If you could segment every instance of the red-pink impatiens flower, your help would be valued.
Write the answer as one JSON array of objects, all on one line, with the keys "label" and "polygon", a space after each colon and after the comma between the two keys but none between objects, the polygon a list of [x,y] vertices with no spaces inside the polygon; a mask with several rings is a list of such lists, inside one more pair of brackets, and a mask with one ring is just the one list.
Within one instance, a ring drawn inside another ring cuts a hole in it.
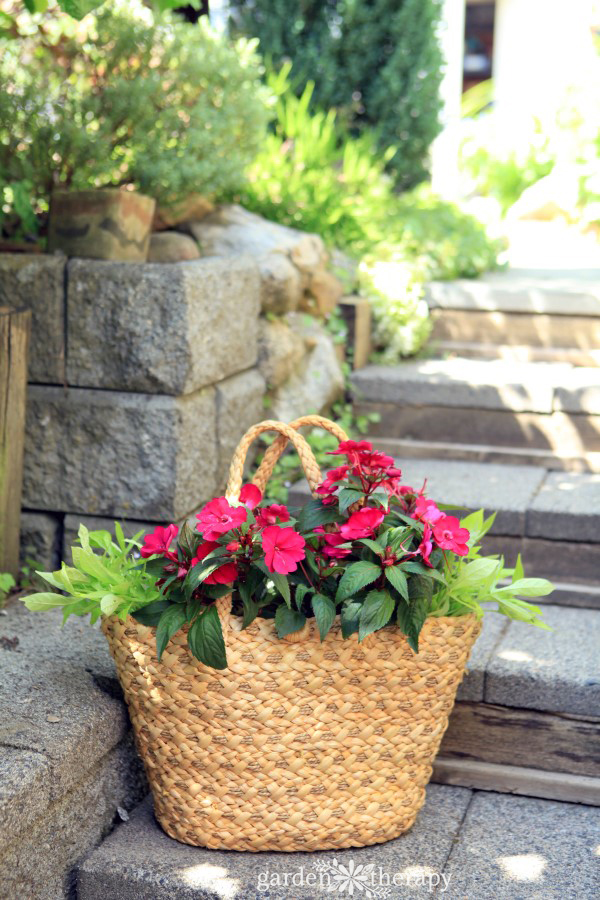
[{"label": "red-pink impatiens flower", "polygon": [[444,517],[444,513],[440,511],[436,504],[433,500],[420,495],[416,499],[415,510],[412,517],[416,519],[424,522],[430,525],[434,525]]},{"label": "red-pink impatiens flower", "polygon": [[289,521],[290,515],[286,505],[271,504],[258,510],[256,514],[256,523],[260,528],[276,524],[277,521],[284,522]]},{"label": "red-pink impatiens flower", "polygon": [[[203,583],[207,585],[213,585],[220,584],[224,585],[232,583],[237,576],[237,568],[234,562],[224,563],[224,564],[207,576]],[[206,541],[198,547],[196,555],[191,562],[191,567],[204,559],[207,555],[220,546],[217,542]]]},{"label": "red-pink impatiens flower", "polygon": [[371,452],[373,448],[371,443],[365,440],[358,441],[350,440],[339,442],[338,448],[332,451],[328,451],[329,455],[341,455],[354,456],[360,452]]},{"label": "red-pink impatiens flower", "polygon": [[151,535],[149,534],[144,537],[144,544],[140,551],[141,557],[147,558],[156,554],[167,555],[172,542],[177,535],[179,530],[177,525],[171,524],[165,527],[158,526]]},{"label": "red-pink impatiens flower", "polygon": [[262,533],[262,546],[265,556],[265,563],[270,572],[274,572],[285,575],[296,571],[298,562],[305,558],[305,539],[291,527],[282,528],[276,525],[265,527]]},{"label": "red-pink impatiens flower", "polygon": [[425,524],[422,540],[417,549],[417,553],[421,555],[423,561],[427,566],[432,567],[430,560],[430,556],[433,548],[432,535],[432,528],[427,524]]},{"label": "red-pink impatiens flower", "polygon": [[385,514],[381,509],[364,507],[352,514],[346,523],[340,526],[340,532],[346,541],[372,537],[375,531],[382,524]]},{"label": "red-pink impatiens flower", "polygon": [[241,503],[249,509],[252,510],[262,501],[262,494],[260,489],[253,484],[247,484],[242,487],[239,498]]},{"label": "red-pink impatiens flower", "polygon": [[339,546],[349,542],[339,531],[327,532],[323,526],[319,526],[314,529],[314,533],[319,534],[324,544],[320,550],[322,556],[332,559],[341,559],[352,554],[352,548]]},{"label": "red-pink impatiens flower", "polygon": [[197,529],[203,536],[205,540],[211,541],[216,539],[223,534],[243,524],[247,518],[247,511],[245,507],[234,507],[229,504],[225,496],[212,499],[196,516],[199,521]]},{"label": "red-pink impatiens flower", "polygon": [[451,516],[444,516],[437,521],[433,529],[433,534],[435,541],[440,548],[451,551],[460,556],[465,556],[468,552],[467,542],[470,536],[469,530],[461,527],[458,518]]}]

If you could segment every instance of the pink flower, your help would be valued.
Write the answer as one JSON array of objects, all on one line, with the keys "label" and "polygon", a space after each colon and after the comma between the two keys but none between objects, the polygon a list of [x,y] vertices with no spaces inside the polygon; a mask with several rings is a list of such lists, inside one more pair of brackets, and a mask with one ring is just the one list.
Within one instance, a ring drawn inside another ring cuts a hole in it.
[{"label": "pink flower", "polygon": [[147,558],[156,554],[173,556],[175,554],[169,554],[169,548],[172,542],[177,535],[179,530],[175,523],[164,527],[158,526],[153,533],[144,537],[144,545],[140,551],[142,557]]},{"label": "pink flower", "polygon": [[466,543],[470,536],[469,532],[466,528],[461,528],[458,518],[451,516],[442,516],[436,523],[433,529],[433,535],[436,542],[440,548],[451,551],[460,556],[465,556],[468,552],[468,547]]},{"label": "pink flower", "polygon": [[247,518],[247,510],[243,507],[234,507],[229,504],[225,497],[219,497],[210,501],[196,516],[199,521],[197,529],[207,541],[215,540],[223,534],[243,524]]},{"label": "pink flower", "polygon": [[262,501],[262,494],[258,487],[253,484],[247,484],[242,487],[239,498],[241,503],[249,509],[252,510]]},{"label": "pink flower", "polygon": [[[237,576],[237,568],[234,562],[224,563],[224,564],[218,568],[205,579],[203,584],[210,585],[220,584],[224,585],[232,583]],[[191,567],[204,559],[208,554],[217,549],[220,545],[215,542],[207,541],[198,547],[196,555],[191,562]]]},{"label": "pink flower", "polygon": [[340,527],[340,532],[346,540],[354,540],[372,537],[375,531],[382,523],[385,515],[381,509],[364,507],[352,514],[346,523]]},{"label": "pink flower", "polygon": [[434,525],[445,516],[439,509],[433,500],[420,495],[417,499],[415,506],[415,510],[412,517],[416,519],[424,522],[430,525]]},{"label": "pink flower", "polygon": [[338,482],[343,481],[350,469],[350,466],[344,465],[328,471],[323,482],[316,488],[316,493],[329,499],[335,492],[338,486]]},{"label": "pink flower", "polygon": [[265,563],[270,572],[275,572],[285,575],[296,571],[298,562],[305,558],[305,539],[291,527],[283,528],[276,525],[265,527],[262,533],[262,545],[265,556]]},{"label": "pink flower", "polygon": [[373,449],[372,444],[369,442],[364,440],[360,441],[349,440],[340,442],[337,449],[329,452],[329,455],[341,455],[354,456],[363,451],[371,452]]},{"label": "pink flower", "polygon": [[339,531],[331,532],[326,531],[324,526],[319,526],[314,529],[314,533],[319,535],[324,544],[321,548],[320,552],[324,557],[334,559],[340,559],[352,554],[352,547],[340,547],[341,544],[347,543],[347,539],[342,536]]},{"label": "pink flower", "polygon": [[432,536],[432,528],[427,524],[425,524],[423,536],[422,540],[417,549],[417,553],[421,555],[424,563],[431,568],[430,555],[433,549]]},{"label": "pink flower", "polygon": [[273,504],[258,510],[256,514],[256,523],[260,528],[273,525],[279,520],[281,522],[288,522],[290,517],[287,507],[284,505]]}]

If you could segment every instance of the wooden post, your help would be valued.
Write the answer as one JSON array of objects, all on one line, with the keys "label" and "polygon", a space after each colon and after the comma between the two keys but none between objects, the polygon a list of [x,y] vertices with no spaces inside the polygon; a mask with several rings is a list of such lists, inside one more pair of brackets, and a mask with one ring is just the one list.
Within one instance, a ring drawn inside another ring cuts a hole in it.
[{"label": "wooden post", "polygon": [[16,577],[19,567],[19,552],[20,520],[27,379],[28,349],[31,324],[31,311],[24,307],[16,309],[0,305],[0,572],[9,572]]}]

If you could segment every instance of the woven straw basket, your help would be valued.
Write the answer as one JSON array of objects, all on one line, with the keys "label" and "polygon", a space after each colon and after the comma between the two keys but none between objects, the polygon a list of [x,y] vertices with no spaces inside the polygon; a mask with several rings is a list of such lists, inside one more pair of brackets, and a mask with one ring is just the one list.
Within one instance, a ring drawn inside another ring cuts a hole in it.
[{"label": "woven straw basket", "polygon": [[[397,627],[387,627],[358,644],[356,634],[343,641],[338,618],[322,644],[313,620],[286,640],[278,640],[272,620],[258,619],[244,631],[239,618],[230,615],[230,595],[217,602],[227,645],[228,668],[220,672],[202,665],[189,653],[184,633],[176,633],[158,663],[155,648],[155,629],[111,616],[102,622],[129,708],[138,747],[150,781],[157,819],[168,835],[186,844],[243,851],[309,851],[363,846],[393,839],[411,827],[419,810],[469,653],[481,627],[474,616],[427,619],[421,634],[419,655],[415,655]],[[290,425],[267,421],[250,429],[239,445],[232,464],[227,496],[239,495],[245,454],[252,440],[263,431],[275,428],[281,435],[270,447],[254,480],[262,488],[289,439],[298,451],[311,487],[320,481],[320,472],[307,443],[295,430],[304,424],[322,424],[343,440],[342,429],[318,417],[305,417]]]}]

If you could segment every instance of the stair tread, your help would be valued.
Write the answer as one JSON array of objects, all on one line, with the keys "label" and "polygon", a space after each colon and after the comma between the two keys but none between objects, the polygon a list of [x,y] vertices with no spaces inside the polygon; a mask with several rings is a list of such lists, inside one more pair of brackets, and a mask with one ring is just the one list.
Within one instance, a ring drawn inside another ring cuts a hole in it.
[{"label": "stair tread", "polygon": [[595,269],[543,271],[532,269],[515,269],[498,273],[489,273],[477,279],[462,279],[444,282],[432,282],[426,286],[426,298],[431,308],[491,311],[576,316],[600,316],[600,268]]},{"label": "stair tread", "polygon": [[351,380],[357,400],[364,402],[389,403],[405,406],[441,406],[537,413],[549,415],[556,410],[573,413],[600,415],[600,367],[577,367],[561,362],[519,362],[501,359],[475,359],[454,357],[449,359],[429,359],[408,361],[395,366],[372,365],[352,373]]},{"label": "stair tread", "polygon": [[[426,802],[411,830],[398,839],[371,847],[309,853],[238,853],[185,846],[164,834],[154,819],[150,797],[139,806],[128,823],[120,826],[78,868],[78,900],[197,900],[220,897],[230,900],[249,900],[267,895],[270,899],[313,898],[327,891],[327,883],[320,888],[318,878],[324,864],[344,866],[346,870],[365,865],[373,865],[377,884],[386,886],[380,873],[388,873],[393,898],[413,897],[418,886],[401,880],[409,873],[435,873],[442,886],[442,873],[450,877],[447,883],[448,896],[493,897],[503,900],[533,896],[558,898],[594,895],[597,875],[593,848],[598,842],[598,814],[595,808],[568,803],[469,790],[465,788],[430,784]],[[306,883],[307,874],[315,876]]]}]

